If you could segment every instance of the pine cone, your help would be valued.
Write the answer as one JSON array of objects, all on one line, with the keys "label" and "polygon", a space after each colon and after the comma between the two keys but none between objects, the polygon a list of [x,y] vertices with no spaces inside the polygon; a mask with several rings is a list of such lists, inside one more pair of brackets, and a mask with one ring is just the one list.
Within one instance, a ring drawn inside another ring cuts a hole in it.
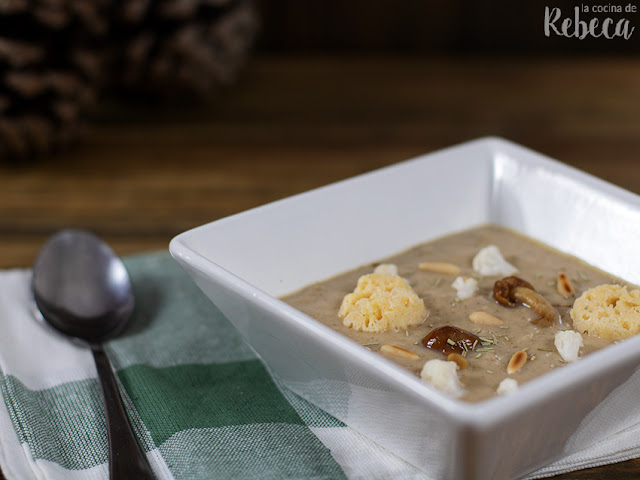
[{"label": "pine cone", "polygon": [[115,52],[113,63],[113,80],[116,88],[140,95],[156,98],[207,98],[221,86],[232,82],[250,50],[258,26],[257,13],[252,0],[117,0],[112,36],[115,44],[121,48]]},{"label": "pine cone", "polygon": [[57,145],[74,137],[78,130],[82,116],[94,100],[102,73],[101,39],[107,31],[108,24],[103,9],[105,2],[101,0],[0,0],[0,159],[20,160],[50,151]]}]

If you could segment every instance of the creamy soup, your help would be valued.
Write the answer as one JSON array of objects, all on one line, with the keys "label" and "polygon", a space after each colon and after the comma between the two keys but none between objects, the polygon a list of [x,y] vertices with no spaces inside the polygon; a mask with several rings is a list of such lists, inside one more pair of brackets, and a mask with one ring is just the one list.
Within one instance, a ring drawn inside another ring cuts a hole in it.
[{"label": "creamy soup", "polygon": [[[457,372],[466,392],[461,398],[468,401],[478,401],[494,396],[501,381],[509,377],[521,384],[565,364],[553,343],[557,331],[573,328],[569,313],[575,298],[587,289],[604,283],[625,283],[573,257],[563,254],[540,243],[502,227],[487,225],[440,238],[391,257],[309,286],[283,298],[284,301],[373,351],[377,352],[419,376],[424,363],[431,359],[448,359],[445,354],[426,348],[421,340],[436,327],[451,325],[467,330],[482,338],[482,342],[463,354],[469,366]],[[378,263],[395,264],[401,277],[407,280],[424,302],[429,314],[425,322],[402,330],[391,329],[381,333],[360,332],[345,326],[338,315],[343,298],[353,291],[360,276],[372,272]],[[520,304],[511,308],[500,305],[493,297],[494,283],[502,276],[480,276],[472,269],[472,260],[480,249],[489,245],[496,245],[506,260],[518,269],[516,275],[530,283],[559,313],[562,322],[545,327],[531,323],[539,316],[529,308]],[[457,276],[474,277],[478,282],[478,292],[462,301],[452,283]],[[460,267],[460,273],[446,273],[423,270],[418,267],[422,262],[444,262]],[[580,349],[580,358],[612,342],[582,334],[584,344]],[[479,311],[489,313],[505,322],[499,326],[471,322],[469,315]],[[508,375],[507,366],[514,353],[525,349],[527,362],[518,370]],[[383,345],[393,345],[413,353],[418,358],[403,358],[380,350]],[[560,272],[565,273],[575,293],[568,295],[559,293],[557,283]]]}]

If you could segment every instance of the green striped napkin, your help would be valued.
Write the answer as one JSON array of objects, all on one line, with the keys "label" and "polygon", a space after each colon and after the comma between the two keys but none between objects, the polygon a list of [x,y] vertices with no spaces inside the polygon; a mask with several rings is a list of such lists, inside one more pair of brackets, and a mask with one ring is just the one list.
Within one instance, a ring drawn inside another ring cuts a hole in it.
[{"label": "green striped napkin", "polygon": [[[204,296],[168,254],[163,252],[125,258],[135,288],[137,307],[130,329],[105,346],[119,377],[126,406],[136,432],[159,479],[426,479],[430,477],[300,398],[278,383],[219,311]],[[7,479],[104,479],[108,478],[106,434],[101,397],[92,357],[88,349],[67,340],[36,320],[29,288],[30,273],[27,269],[0,272],[0,466]],[[539,472],[543,476],[588,465],[595,452],[584,452]],[[620,449],[598,455],[597,464],[620,460],[639,454],[635,450],[620,454]]]}]

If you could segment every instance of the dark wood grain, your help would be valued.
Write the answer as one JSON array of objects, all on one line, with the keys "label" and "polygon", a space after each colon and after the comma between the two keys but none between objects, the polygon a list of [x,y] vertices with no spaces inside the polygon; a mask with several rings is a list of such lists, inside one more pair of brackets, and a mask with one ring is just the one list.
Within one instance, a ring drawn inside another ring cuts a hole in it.
[{"label": "dark wood grain", "polygon": [[[166,248],[171,238],[183,230],[268,202],[462,141],[486,135],[500,135],[540,151],[640,194],[640,60],[626,57],[590,59],[450,58],[339,55],[306,57],[264,55],[254,59],[236,86],[222,93],[214,105],[186,108],[141,107],[104,100],[81,144],[34,164],[19,166],[0,165],[0,268],[29,266],[43,241],[58,228],[71,226],[91,229],[109,241],[120,255]],[[559,479],[639,479],[640,461],[635,460],[563,475]]]}]

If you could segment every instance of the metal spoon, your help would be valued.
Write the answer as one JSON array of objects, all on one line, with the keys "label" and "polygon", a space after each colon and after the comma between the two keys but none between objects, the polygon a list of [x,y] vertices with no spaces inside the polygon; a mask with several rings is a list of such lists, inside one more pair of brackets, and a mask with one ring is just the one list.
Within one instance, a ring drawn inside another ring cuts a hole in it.
[{"label": "metal spoon", "polygon": [[62,230],[49,239],[40,252],[33,267],[32,287],[36,304],[44,319],[61,333],[87,342],[93,353],[103,396],[108,433],[110,478],[114,480],[123,479],[151,479],[155,478],[146,456],[138,444],[126,414],[110,362],[102,346],[102,342],[122,331],[130,319],[134,306],[134,298],[128,273],[121,261],[110,248],[93,234],[80,230]]}]

